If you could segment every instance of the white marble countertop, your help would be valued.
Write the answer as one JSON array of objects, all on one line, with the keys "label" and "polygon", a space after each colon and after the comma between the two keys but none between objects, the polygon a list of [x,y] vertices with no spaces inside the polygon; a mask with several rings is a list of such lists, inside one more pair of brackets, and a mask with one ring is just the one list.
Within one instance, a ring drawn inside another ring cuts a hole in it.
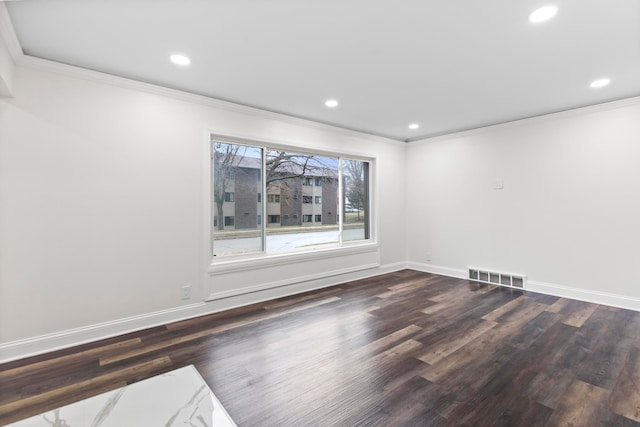
[{"label": "white marble countertop", "polygon": [[236,425],[194,367],[191,365],[114,390],[11,424],[10,427],[100,427],[192,426],[205,427],[232,426]]}]

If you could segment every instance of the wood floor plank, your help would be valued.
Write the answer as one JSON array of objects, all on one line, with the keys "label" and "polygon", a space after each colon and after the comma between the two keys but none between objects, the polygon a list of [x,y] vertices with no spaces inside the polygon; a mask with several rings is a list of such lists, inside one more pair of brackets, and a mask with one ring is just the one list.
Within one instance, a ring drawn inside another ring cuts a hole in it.
[{"label": "wood floor plank", "polygon": [[627,356],[631,350],[632,346],[639,341],[635,330],[628,332],[630,317],[634,314],[626,310],[610,311],[599,307],[586,322],[597,323],[601,325],[602,333],[594,337],[594,341],[583,367],[579,372],[577,378],[592,385],[611,390],[614,386],[624,365]]},{"label": "wood floor plank", "polygon": [[414,353],[418,349],[423,347],[422,343],[419,342],[412,339],[409,339],[373,357],[372,360],[378,363],[390,363],[390,361],[397,360],[399,357]]},{"label": "wood floor plank", "polygon": [[539,303],[551,306],[559,300],[561,299],[560,297],[551,295],[540,294],[533,292],[525,292],[525,295],[529,298],[534,300]]},{"label": "wood floor plank", "polygon": [[561,298],[556,301],[556,302],[549,306],[548,311],[556,313],[560,313],[571,301],[571,300],[565,298]]},{"label": "wood floor plank", "polygon": [[600,420],[600,426],[605,427],[640,427],[640,422],[635,421],[615,413],[610,412],[604,415]]},{"label": "wood floor plank", "polygon": [[536,374],[532,370],[526,369],[522,369],[514,364],[508,363],[494,375],[489,378],[482,385],[474,394],[461,405],[457,406],[454,413],[454,418],[465,425],[474,425],[478,419],[483,420],[488,425],[492,425],[498,422],[499,418],[513,407],[521,398],[519,391],[527,385],[533,378]]},{"label": "wood floor plank", "polygon": [[521,397],[511,402],[511,406],[505,409],[497,418],[492,425],[496,427],[520,426],[535,427],[543,426],[547,425],[548,421],[552,414],[553,410],[531,399]]},{"label": "wood floor plank", "polygon": [[482,317],[484,320],[491,321],[495,321],[502,316],[507,313],[517,310],[527,301],[527,297],[521,297],[512,300],[509,302],[501,306]]},{"label": "wood floor plank", "polygon": [[577,327],[581,327],[584,323],[595,311],[599,305],[575,301],[570,302],[578,307],[572,310],[568,313],[563,322],[568,325]]},{"label": "wood floor plank", "polygon": [[356,362],[361,359],[367,357],[371,357],[387,349],[400,341],[405,341],[406,338],[423,329],[415,325],[410,325],[368,344],[346,355],[345,358],[348,363]]},{"label": "wood floor plank", "polygon": [[439,278],[439,276],[433,275],[418,275],[415,279],[402,281],[403,282],[387,287],[391,290],[398,290],[413,289],[429,285],[435,280]]},{"label": "wood floor plank", "polygon": [[438,402],[439,388],[438,386],[420,377],[414,377],[401,385],[392,396],[391,394],[386,402],[386,409],[383,416],[379,419],[377,424],[387,426],[412,425],[422,425],[426,426],[441,425],[445,424],[445,419],[440,415]]},{"label": "wood floor plank", "polygon": [[130,339],[78,352],[52,358],[5,370],[0,371],[0,381],[6,381],[8,377],[36,371],[42,369],[51,368],[58,364],[69,363],[78,360],[124,350],[131,347],[138,345],[142,342],[139,337]]},{"label": "wood floor plank", "polygon": [[630,350],[622,370],[618,376],[618,380],[611,393],[608,404],[608,408],[613,412],[635,421],[640,422],[640,347],[634,345]]},{"label": "wood floor plank", "polygon": [[456,336],[450,336],[446,339],[441,340],[439,343],[430,345],[425,352],[416,357],[420,360],[430,364],[434,364],[476,339],[498,324],[494,322],[481,320],[476,325]]},{"label": "wood floor plank", "polygon": [[550,425],[579,426],[587,426],[598,425],[604,409],[609,392],[606,390],[578,380],[575,380],[569,387],[557,406],[549,420]]},{"label": "wood floor plank", "polygon": [[388,291],[381,293],[376,295],[376,297],[384,299],[394,296],[399,295],[406,294],[417,288],[421,288],[427,286],[433,278],[425,278],[390,286]]},{"label": "wood floor plank", "polygon": [[[526,352],[518,355],[514,363],[527,363],[530,368],[539,373],[529,386],[524,392],[525,395],[550,408],[555,408],[564,396],[567,390],[575,380],[580,369],[584,366],[589,350],[586,346],[590,345],[589,341],[585,339],[583,332],[561,322],[557,322],[552,325],[528,348]],[[602,330],[595,325],[590,325],[592,333],[602,333]]]}]

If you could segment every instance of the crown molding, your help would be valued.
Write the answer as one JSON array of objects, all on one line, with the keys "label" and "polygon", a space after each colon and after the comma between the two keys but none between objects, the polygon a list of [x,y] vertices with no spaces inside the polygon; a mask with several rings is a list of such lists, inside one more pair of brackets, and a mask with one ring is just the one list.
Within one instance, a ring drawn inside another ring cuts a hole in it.
[{"label": "crown molding", "polygon": [[565,110],[511,121],[495,124],[464,130],[407,141],[407,145],[415,145],[425,143],[434,142],[458,138],[474,136],[498,130],[514,128],[525,125],[540,123],[566,118],[574,117],[579,115],[590,114],[625,107],[640,105],[640,96],[625,98],[592,105]]},{"label": "crown molding", "polygon": [[341,127],[329,124],[240,104],[163,86],[83,68],[67,64],[27,55],[21,55],[20,60],[16,61],[18,66],[50,72],[70,77],[98,83],[111,85],[126,89],[139,91],[224,110],[265,119],[275,120],[299,126],[336,133],[352,138],[363,139],[405,147],[405,141],[367,133],[360,131]]},{"label": "crown molding", "polygon": [[8,11],[4,2],[0,2],[0,36],[4,41],[15,63],[18,63],[24,55],[16,34],[10,17]]}]

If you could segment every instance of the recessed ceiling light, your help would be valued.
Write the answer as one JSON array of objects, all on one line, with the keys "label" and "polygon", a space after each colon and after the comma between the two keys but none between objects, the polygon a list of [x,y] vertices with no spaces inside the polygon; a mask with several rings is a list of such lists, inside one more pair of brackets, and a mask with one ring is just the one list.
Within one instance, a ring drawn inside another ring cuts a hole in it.
[{"label": "recessed ceiling light", "polygon": [[529,16],[529,21],[533,23],[538,23],[546,21],[552,18],[556,15],[558,10],[556,6],[546,6],[538,9],[532,12]]},{"label": "recessed ceiling light", "polygon": [[414,130],[418,129],[420,127],[419,124],[415,123],[413,123],[408,126],[409,129]]},{"label": "recessed ceiling light", "polygon": [[170,55],[170,59],[174,64],[184,66],[189,65],[191,61],[190,60],[189,58],[183,55],[178,54]]},{"label": "recessed ceiling light", "polygon": [[337,100],[333,99],[328,99],[330,100],[325,101],[325,106],[330,108],[334,108],[338,106],[339,104]]},{"label": "recessed ceiling light", "polygon": [[591,88],[600,88],[608,85],[609,83],[610,85],[610,79],[608,78],[600,78],[602,79],[598,79],[591,82],[590,85]]}]

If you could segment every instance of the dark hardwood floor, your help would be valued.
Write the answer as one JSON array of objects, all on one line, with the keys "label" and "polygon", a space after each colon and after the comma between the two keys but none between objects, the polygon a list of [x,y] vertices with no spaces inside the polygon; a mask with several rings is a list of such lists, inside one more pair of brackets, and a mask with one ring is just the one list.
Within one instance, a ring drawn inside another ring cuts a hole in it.
[{"label": "dark hardwood floor", "polygon": [[471,426],[640,426],[640,313],[622,309],[490,286],[407,270],[155,328],[57,352],[0,365],[0,426],[5,424],[191,363],[195,366],[239,426],[366,426],[370,425]]}]

